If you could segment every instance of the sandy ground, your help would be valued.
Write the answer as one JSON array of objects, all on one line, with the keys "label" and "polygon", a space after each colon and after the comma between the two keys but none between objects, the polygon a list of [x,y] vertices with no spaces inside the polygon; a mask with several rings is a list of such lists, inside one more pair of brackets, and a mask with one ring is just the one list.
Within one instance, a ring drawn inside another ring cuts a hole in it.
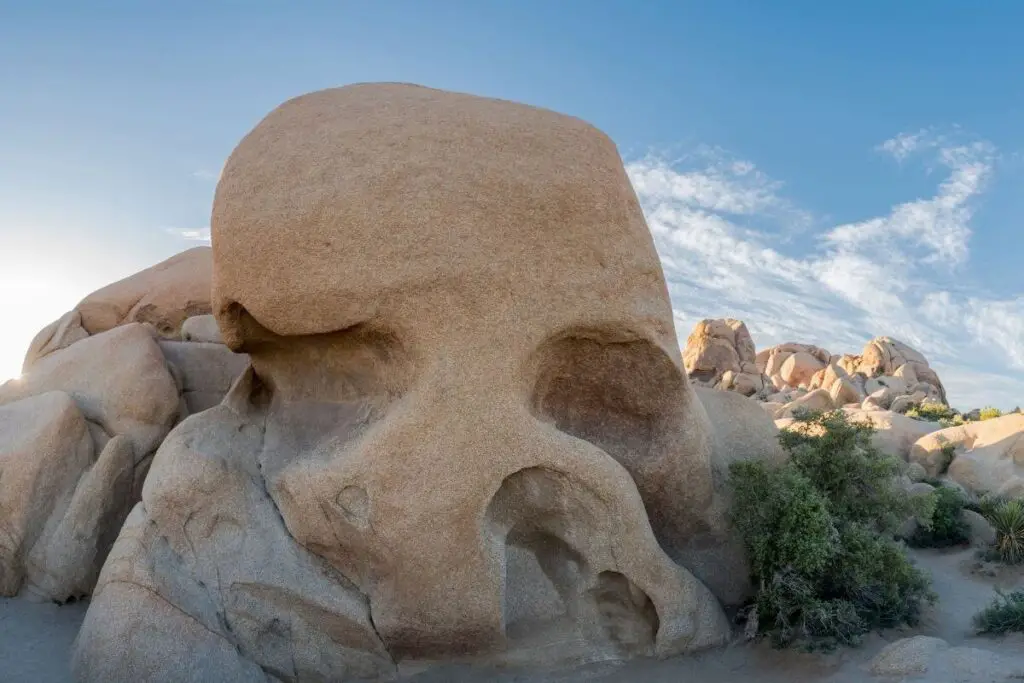
[{"label": "sandy ground", "polygon": [[50,603],[35,603],[22,599],[0,598],[0,683],[65,683],[71,680],[68,663],[71,647],[84,616],[87,605],[83,602],[61,606]]},{"label": "sandy ground", "polygon": [[[915,634],[940,637],[953,645],[982,649],[981,658],[965,662],[951,658],[952,665],[933,666],[929,673],[899,680],[916,681],[923,683],[989,683],[1024,680],[1024,635],[998,639],[973,635],[971,617],[991,601],[994,587],[1009,589],[1024,586],[1024,570],[1003,570],[995,577],[977,573],[973,550],[952,551],[914,551],[915,560],[931,573],[940,601],[914,631],[893,631],[869,638],[863,647],[823,656],[773,650],[765,645],[737,644],[696,656],[664,660],[636,660],[625,663],[605,663],[564,671],[492,670],[454,666],[439,667],[408,679],[417,683],[582,683],[589,680],[607,683],[676,683],[690,680],[705,683],[738,683],[746,680],[761,683],[852,683],[875,680],[864,666],[890,642]],[[71,683],[68,664],[70,649],[86,609],[85,603],[62,606],[33,603],[20,599],[0,599],[0,683]],[[979,671],[978,664],[998,660],[1002,665],[996,673]]]}]

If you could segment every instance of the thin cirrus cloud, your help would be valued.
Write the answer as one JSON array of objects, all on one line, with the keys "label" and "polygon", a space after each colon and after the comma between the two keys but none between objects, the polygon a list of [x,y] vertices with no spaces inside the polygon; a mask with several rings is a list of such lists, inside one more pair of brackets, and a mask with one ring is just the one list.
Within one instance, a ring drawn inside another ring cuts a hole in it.
[{"label": "thin cirrus cloud", "polygon": [[183,239],[190,242],[196,242],[204,244],[210,244],[211,240],[211,232],[209,228],[193,228],[189,229],[169,228],[166,231]]},{"label": "thin cirrus cloud", "polygon": [[[896,205],[887,214],[854,223],[808,229],[814,219],[781,196],[781,187],[748,162],[730,159],[721,153],[673,164],[653,155],[627,164],[627,169],[648,220],[666,274],[681,340],[699,319],[710,317],[735,317],[745,320],[759,348],[788,341],[814,343],[835,353],[856,352],[873,336],[886,335],[901,339],[925,353],[942,374],[952,403],[966,408],[991,404],[1007,408],[1017,405],[1024,379],[1024,296],[1003,300],[956,294],[955,274],[969,262],[973,212],[993,173],[997,151],[988,141],[963,142],[961,130],[948,134],[926,129],[883,142],[877,149],[901,163],[916,155],[944,175],[933,196]],[[787,253],[786,227],[796,220],[802,227],[804,254]],[[982,367],[970,365],[963,359],[978,357],[980,348],[990,360]]]},{"label": "thin cirrus cloud", "polygon": [[[942,376],[952,403],[962,408],[995,405],[1008,409],[1018,404],[1024,384],[1024,295],[1001,299],[962,295],[954,284],[957,270],[969,263],[973,212],[994,171],[997,150],[986,141],[965,141],[961,130],[946,133],[931,128],[898,135],[875,148],[901,164],[915,157],[943,175],[932,196],[896,205],[886,214],[853,223],[825,226],[782,194],[783,185],[746,160],[733,158],[719,148],[704,147],[672,160],[653,155],[627,163],[627,170],[647,218],[665,272],[681,342],[698,320],[709,317],[733,317],[745,320],[759,348],[789,341],[811,342],[835,353],[858,352],[872,336],[889,335],[922,350]],[[171,229],[186,241],[210,243],[210,229]],[[968,363],[965,358],[989,358],[984,366]],[[800,245],[804,253],[792,253]]]}]

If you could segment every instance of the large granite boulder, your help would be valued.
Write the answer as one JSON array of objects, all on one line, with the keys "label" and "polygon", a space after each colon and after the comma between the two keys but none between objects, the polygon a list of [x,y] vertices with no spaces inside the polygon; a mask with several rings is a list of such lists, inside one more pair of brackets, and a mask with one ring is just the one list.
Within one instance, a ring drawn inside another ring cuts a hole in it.
[{"label": "large granite boulder", "polygon": [[94,292],[81,301],[75,308],[39,332],[31,343],[23,363],[23,375],[41,358],[89,336],[105,332],[119,326],[135,323],[148,323],[160,337],[179,338],[184,323],[188,317],[210,313],[211,265],[211,251],[209,247],[196,247],[175,255],[162,262]]},{"label": "large granite boulder", "polygon": [[[227,162],[213,202],[214,312],[230,349],[249,354],[252,363],[221,404],[184,420],[162,444],[137,505],[110,553],[77,643],[74,668],[80,681],[258,681],[345,680],[392,675],[401,666],[451,657],[492,662],[586,660],[693,651],[724,642],[731,631],[717,598],[692,572],[666,555],[702,536],[711,547],[724,523],[715,464],[770,443],[771,425],[752,401],[748,411],[701,403],[684,372],[660,262],[614,143],[583,121],[526,106],[400,84],[350,86],[301,96],[278,107],[244,138]],[[730,418],[759,424],[760,437],[728,427]],[[713,577],[714,565],[694,570]]]},{"label": "large granite boulder", "polygon": [[910,460],[923,466],[930,476],[937,476],[947,470],[948,477],[973,495],[980,496],[988,493],[1024,498],[1024,414],[1012,413],[1001,417],[942,429],[921,437],[911,448]]}]

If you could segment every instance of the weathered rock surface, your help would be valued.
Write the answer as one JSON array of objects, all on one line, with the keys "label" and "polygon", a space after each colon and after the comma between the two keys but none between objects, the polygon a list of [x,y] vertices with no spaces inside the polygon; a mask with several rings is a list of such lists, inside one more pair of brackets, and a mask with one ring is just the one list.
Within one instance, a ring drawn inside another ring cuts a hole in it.
[{"label": "weathered rock surface", "polygon": [[827,390],[835,407],[851,406],[856,403],[864,410],[890,410],[899,414],[926,401],[945,403],[945,391],[938,377],[921,354],[902,342],[886,337],[878,337],[869,342],[860,355],[833,355],[818,347],[789,343],[770,348],[758,354],[758,364],[768,376],[768,382],[792,401],[791,391],[798,389]]},{"label": "weathered rock surface", "polygon": [[188,317],[181,326],[181,339],[185,341],[214,343],[224,343],[215,317],[211,314]]},{"label": "weathered rock surface", "polygon": [[776,419],[791,418],[795,416],[802,411],[826,411],[834,409],[836,407],[828,391],[824,389],[817,389],[801,396],[784,405],[775,415]]},{"label": "weathered rock surface", "polygon": [[85,420],[72,398],[63,392],[53,391],[0,406],[0,530],[0,595],[9,596],[18,594],[29,572],[28,557],[39,543],[46,544],[50,535],[68,507],[79,477],[90,467],[93,457],[93,447]]},{"label": "weathered rock surface", "polygon": [[136,506],[105,566],[78,641],[74,667],[82,681],[341,680],[392,674],[397,664],[457,656],[495,661],[610,658],[691,651],[725,641],[730,628],[712,591],[663,552],[703,535],[712,559],[723,514],[715,474],[730,457],[760,457],[760,444],[775,446],[770,423],[753,402],[698,398],[685,375],[657,253],[613,142],[579,120],[511,103],[392,84],[352,86],[302,96],[277,108],[244,139],[227,162],[214,203],[214,311],[227,346],[251,356],[251,366],[220,405],[187,419],[163,442]]},{"label": "weathered rock surface", "polygon": [[913,419],[890,411],[851,409],[846,411],[852,420],[870,423],[875,430],[872,439],[873,445],[881,451],[908,460],[914,444],[923,437],[942,428],[938,423]]},{"label": "weathered rock surface", "polygon": [[758,370],[755,360],[755,349],[753,341],[744,323],[734,319],[707,319],[698,323],[688,338],[683,351],[683,361],[688,377],[700,386],[732,390],[747,396],[755,395],[765,390],[767,378]]},{"label": "weathered rock surface", "polygon": [[249,360],[245,354],[234,353],[225,346],[220,343],[160,341],[159,345],[168,363],[172,365],[180,375],[180,389],[189,414],[200,412],[219,404],[226,394],[232,384],[248,366]]},{"label": "weathered rock surface", "polygon": [[76,307],[82,316],[82,326],[91,334],[96,334],[130,322],[151,323],[162,337],[179,337],[182,324],[188,317],[210,313],[211,269],[211,249],[207,247],[196,247],[180,253],[158,264],[90,294]]},{"label": "weathered rock surface", "polygon": [[105,436],[124,435],[131,440],[137,459],[153,453],[178,417],[178,393],[159,346],[146,326],[134,322],[87,338],[38,360],[27,375],[0,385],[0,404],[55,390],[66,392],[74,398],[86,419],[98,427]]},{"label": "weathered rock surface", "polygon": [[[948,463],[948,477],[976,496],[991,493],[1016,497],[1024,497],[1024,414],[1014,413],[998,418],[942,429],[919,439],[911,449],[910,460],[924,466],[930,476],[937,476]],[[948,462],[948,449],[953,449],[953,460]]]},{"label": "weathered rock surface", "polygon": [[178,338],[187,317],[210,313],[211,269],[211,251],[209,247],[197,247],[176,255],[158,264],[90,294],[71,311],[39,332],[31,343],[23,364],[23,375],[41,358],[85,338],[131,323],[148,323],[164,338]]},{"label": "weathered rock surface", "polygon": [[[21,415],[27,424],[52,422],[67,431],[73,423],[74,446],[55,444],[48,432],[20,431],[14,422],[6,431],[0,430],[0,451],[18,454],[5,468],[10,476],[0,476],[0,498],[7,498],[4,508],[10,519],[39,519],[45,510],[45,527],[29,534],[33,542],[0,547],[0,563],[23,568],[5,586],[6,593],[27,592],[41,598],[60,601],[89,594],[105,557],[127,513],[138,499],[151,456],[179,416],[179,395],[173,378],[149,327],[135,323],[83,338],[38,360],[23,377],[0,386],[0,409]],[[15,475],[14,471],[34,472],[32,488]],[[39,409],[39,416],[30,415],[32,406]],[[58,406],[60,419],[52,417]]]},{"label": "weathered rock surface", "polygon": [[664,543],[673,559],[688,568],[727,605],[738,605],[753,595],[748,560],[741,540],[729,524],[728,513],[731,502],[727,481],[731,464],[738,461],[761,460],[781,463],[786,457],[778,439],[778,429],[757,404],[733,392],[696,387],[696,394],[709,417],[712,427],[712,469],[715,485],[710,528],[705,532],[692,536],[683,544],[669,540]]},{"label": "weathered rock surface", "polygon": [[[158,341],[152,324],[130,322],[90,335],[82,325],[82,311],[76,308],[36,338],[45,339],[20,379],[0,385],[0,411],[20,415],[29,426],[19,433],[17,424],[0,431],[0,453],[7,453],[6,476],[0,476],[0,500],[16,542],[0,545],[0,565],[7,567],[0,591],[7,595],[20,592],[58,601],[90,595],[104,560],[128,512],[139,499],[152,456],[173,425],[190,412],[197,412],[220,402],[234,379],[248,366],[247,356],[232,353],[223,344]],[[55,444],[45,425],[51,423],[64,430],[81,427],[67,444]],[[151,286],[149,302],[174,302],[176,296],[143,277]],[[195,259],[195,255],[167,262],[183,264]],[[25,406],[38,408],[39,416],[29,415]],[[54,405],[61,407],[60,419],[53,417]]]},{"label": "weathered rock surface", "polygon": [[928,680],[956,681],[960,683],[987,683],[1012,680],[1020,677],[1021,669],[1015,658],[1008,658],[987,650],[963,646],[952,647],[943,639],[919,635],[896,641],[884,648],[868,665],[868,670],[873,676],[889,680],[911,680],[926,675]]},{"label": "weathered rock surface", "polygon": [[742,321],[728,318],[703,320],[696,325],[684,349],[684,362],[690,380],[698,385],[734,391],[770,403],[782,403],[784,407],[769,411],[776,419],[786,419],[799,409],[829,410],[844,407],[875,411],[888,410],[901,413],[928,401],[946,403],[945,391],[937,375],[922,354],[903,343],[888,337],[877,337],[866,345],[861,355],[833,355],[821,347],[795,343],[784,343],[756,353],[752,337]]}]

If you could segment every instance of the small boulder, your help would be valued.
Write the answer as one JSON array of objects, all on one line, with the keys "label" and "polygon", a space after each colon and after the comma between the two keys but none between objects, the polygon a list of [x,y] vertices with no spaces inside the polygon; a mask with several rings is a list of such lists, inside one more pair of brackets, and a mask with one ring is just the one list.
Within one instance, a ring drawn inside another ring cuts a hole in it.
[{"label": "small boulder", "polygon": [[792,417],[801,411],[827,411],[836,408],[829,393],[829,392],[823,389],[818,389],[807,393],[792,401],[781,409],[774,417],[777,419]]},{"label": "small boulder", "polygon": [[961,519],[968,526],[971,543],[978,546],[990,546],[994,544],[996,540],[996,533],[995,529],[989,521],[982,515],[970,509],[963,509],[961,512]]},{"label": "small boulder", "polygon": [[883,649],[868,665],[870,671],[874,676],[903,677],[926,673],[932,660],[937,653],[949,648],[948,643],[939,638],[920,635],[895,641]]},{"label": "small boulder", "polygon": [[210,343],[224,343],[215,317],[211,314],[206,315],[193,316],[186,319],[182,325],[181,332],[181,337],[183,341],[201,342]]}]

